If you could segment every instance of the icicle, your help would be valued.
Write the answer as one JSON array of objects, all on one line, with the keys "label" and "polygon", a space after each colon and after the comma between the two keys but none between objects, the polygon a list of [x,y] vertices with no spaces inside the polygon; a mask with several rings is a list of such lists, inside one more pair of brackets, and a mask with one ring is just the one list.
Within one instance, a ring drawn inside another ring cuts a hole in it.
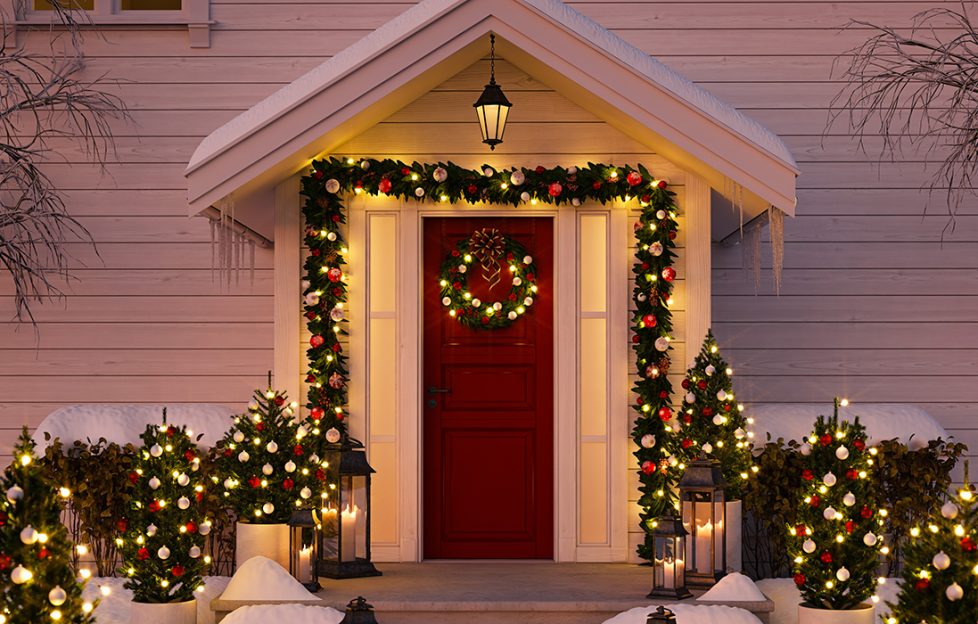
[{"label": "icicle", "polygon": [[754,286],[755,295],[759,292],[761,277],[761,233],[762,227],[757,224],[751,224],[747,229],[743,236],[741,248],[742,256],[742,264],[744,272],[751,275]]},{"label": "icicle", "polygon": [[255,281],[255,268],[256,250],[256,246],[255,241],[249,239],[248,243],[250,251],[250,284],[253,288]]},{"label": "icicle", "polygon": [[212,219],[208,219],[210,228],[211,261],[211,281],[214,283],[216,271],[216,256],[217,250],[216,227],[215,221]]},{"label": "icicle", "polygon": [[780,294],[784,259],[784,213],[772,205],[769,209],[769,217],[772,252],[772,265],[775,289],[776,294]]}]

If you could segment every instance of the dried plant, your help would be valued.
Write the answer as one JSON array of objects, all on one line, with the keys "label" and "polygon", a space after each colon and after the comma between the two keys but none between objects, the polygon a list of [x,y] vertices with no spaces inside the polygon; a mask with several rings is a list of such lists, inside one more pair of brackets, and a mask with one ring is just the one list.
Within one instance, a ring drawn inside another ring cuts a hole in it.
[{"label": "dried plant", "polygon": [[88,230],[67,211],[64,195],[44,169],[44,165],[59,156],[51,147],[51,139],[65,139],[75,142],[96,164],[103,165],[114,146],[111,121],[116,118],[129,119],[122,99],[103,90],[103,77],[90,80],[79,77],[84,64],[80,31],[84,14],[57,0],[52,0],[53,9],[49,51],[43,54],[29,52],[15,43],[15,30],[8,27],[7,16],[3,15],[3,37],[0,43],[0,265],[12,275],[17,320],[36,324],[30,305],[65,296],[61,285],[71,278],[72,258],[65,243],[72,240],[95,244]]},{"label": "dried plant", "polygon": [[[941,162],[924,186],[931,192],[945,191],[949,220],[945,232],[953,230],[955,214],[963,199],[975,193],[974,183],[978,167],[978,35],[968,16],[967,8],[963,3],[959,11],[946,8],[934,8],[916,14],[907,33],[903,35],[895,29],[860,21],[853,21],[848,27],[869,28],[877,34],[839,58],[851,57],[841,76],[849,83],[832,101],[829,126],[844,119],[864,152],[866,138],[881,136],[880,154],[892,159],[907,146],[924,154],[927,161]],[[837,59],[832,73],[840,66]]]}]

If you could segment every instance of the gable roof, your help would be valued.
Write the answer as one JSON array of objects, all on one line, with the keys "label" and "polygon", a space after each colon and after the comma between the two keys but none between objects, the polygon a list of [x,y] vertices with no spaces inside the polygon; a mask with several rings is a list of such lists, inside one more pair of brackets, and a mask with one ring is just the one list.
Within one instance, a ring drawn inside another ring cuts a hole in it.
[{"label": "gable roof", "polygon": [[747,190],[749,212],[758,212],[771,204],[793,215],[797,167],[780,137],[559,0],[425,0],[215,130],[200,143],[186,170],[191,215],[235,191],[253,191],[271,186],[308,165],[309,161],[363,132],[483,56],[487,32],[496,32],[499,55],[613,126],[630,134],[679,166],[699,174],[718,189],[730,179]]}]

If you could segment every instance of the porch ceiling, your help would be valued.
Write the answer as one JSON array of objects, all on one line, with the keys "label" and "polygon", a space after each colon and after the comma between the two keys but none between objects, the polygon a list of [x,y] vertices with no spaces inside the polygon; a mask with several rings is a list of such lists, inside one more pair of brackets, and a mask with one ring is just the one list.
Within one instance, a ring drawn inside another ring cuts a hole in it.
[{"label": "porch ceiling", "polygon": [[425,0],[213,132],[200,143],[186,170],[190,214],[195,214],[234,192],[240,200],[266,192],[274,185],[307,166],[313,158],[331,152],[484,56],[488,32],[497,33],[500,56],[679,166],[705,178],[714,188],[724,189],[729,179],[745,189],[745,212],[754,215],[773,205],[790,215],[794,213],[797,168],[787,148],[776,135],[558,0]]}]

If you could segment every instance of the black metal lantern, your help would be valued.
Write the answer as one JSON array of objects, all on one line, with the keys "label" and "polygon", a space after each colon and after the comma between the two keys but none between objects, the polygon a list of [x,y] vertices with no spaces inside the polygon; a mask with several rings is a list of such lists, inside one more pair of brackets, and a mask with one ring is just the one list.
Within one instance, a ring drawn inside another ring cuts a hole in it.
[{"label": "black metal lantern", "polygon": [[294,512],[288,523],[289,529],[289,573],[311,592],[315,593],[321,589],[318,579],[317,566],[319,558],[318,554],[319,532],[320,523],[313,509],[301,509]]},{"label": "black metal lantern", "polygon": [[653,547],[653,575],[652,590],[647,597],[652,598],[661,597],[679,600],[693,596],[685,586],[685,575],[686,537],[688,533],[684,527],[681,519],[675,516],[663,516],[658,519],[652,531]]},{"label": "black metal lantern", "polygon": [[325,577],[340,579],[382,575],[371,562],[370,529],[371,476],[374,471],[367,462],[364,444],[348,436],[339,443],[327,445],[325,455],[331,480],[330,486],[332,490],[321,511],[321,534],[318,568],[318,574]]},{"label": "black metal lantern", "polygon": [[655,612],[649,614],[647,620],[646,624],[676,624],[677,622],[675,615],[672,611],[660,605]]},{"label": "black metal lantern", "polygon": [[686,584],[692,587],[710,587],[726,574],[726,543],[725,484],[719,463],[702,454],[696,459],[689,463],[678,485],[682,511],[682,520],[689,534],[686,549]]},{"label": "black metal lantern", "polygon": [[378,624],[374,614],[372,605],[368,604],[363,596],[361,596],[348,603],[343,620],[339,624]]},{"label": "black metal lantern", "polygon": [[494,74],[494,47],[495,35],[490,33],[490,80],[477,102],[473,104],[478,116],[484,143],[494,150],[495,146],[502,143],[509,110],[513,106],[506,97],[501,88],[495,81]]}]

